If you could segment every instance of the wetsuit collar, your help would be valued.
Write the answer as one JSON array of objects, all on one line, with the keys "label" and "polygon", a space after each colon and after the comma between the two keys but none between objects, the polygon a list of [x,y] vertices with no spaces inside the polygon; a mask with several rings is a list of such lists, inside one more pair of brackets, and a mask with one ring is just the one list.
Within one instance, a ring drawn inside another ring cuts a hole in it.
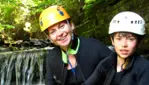
[{"label": "wetsuit collar", "polygon": [[[71,45],[68,49],[68,54],[72,54],[73,55],[77,54],[80,44],[80,39],[78,37],[74,36],[74,40],[73,40]],[[65,51],[61,50],[62,55],[62,59],[64,63],[68,63],[67,55]]]}]

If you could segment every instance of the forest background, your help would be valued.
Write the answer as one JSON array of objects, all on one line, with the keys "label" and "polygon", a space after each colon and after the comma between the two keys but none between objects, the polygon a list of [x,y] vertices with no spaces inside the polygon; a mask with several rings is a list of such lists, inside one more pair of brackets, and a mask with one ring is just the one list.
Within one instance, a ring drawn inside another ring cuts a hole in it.
[{"label": "forest background", "polygon": [[146,23],[147,34],[144,41],[141,45],[140,48],[141,53],[145,53],[146,54],[148,53],[149,45],[149,40],[148,36],[149,28],[149,1],[147,0],[1,0],[0,5],[0,14],[1,18],[0,19],[0,46],[3,46],[11,48],[11,50],[18,50],[17,46],[23,45],[25,41],[38,40],[46,40],[46,38],[44,34],[40,31],[39,27],[39,23],[38,19],[41,12],[46,8],[52,5],[62,5],[67,10],[71,17],[76,27],[77,34],[86,37],[92,37],[98,39],[108,45],[111,45],[110,40],[109,42],[108,29],[109,23],[113,16],[122,11],[132,11],[136,12],[142,16],[145,19]]}]

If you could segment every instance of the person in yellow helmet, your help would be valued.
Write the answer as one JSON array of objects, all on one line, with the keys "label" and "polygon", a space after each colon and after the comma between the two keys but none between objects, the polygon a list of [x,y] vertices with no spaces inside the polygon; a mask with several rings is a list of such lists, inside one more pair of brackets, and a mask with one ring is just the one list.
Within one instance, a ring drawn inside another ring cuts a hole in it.
[{"label": "person in yellow helmet", "polygon": [[42,11],[39,18],[39,22],[41,30],[41,31],[46,33],[50,41],[54,44],[54,48],[53,49],[49,51],[48,55],[46,57],[46,85],[80,85],[92,74],[98,63],[99,62],[111,53],[112,51],[102,43],[99,41],[95,39],[89,38],[80,37],[74,34],[75,25],[72,23],[69,15],[66,11],[62,6],[54,5],[52,6],[51,6]]},{"label": "person in yellow helmet", "polygon": [[94,72],[83,85],[149,85],[149,79],[148,81],[149,71],[149,61],[141,56],[136,51],[139,45],[145,34],[145,22],[143,18],[138,14],[134,12],[130,11],[123,11],[114,16],[110,23],[109,28],[109,32],[112,44],[114,46],[114,50],[115,52],[110,55],[105,59],[101,62],[99,63],[95,71]]}]

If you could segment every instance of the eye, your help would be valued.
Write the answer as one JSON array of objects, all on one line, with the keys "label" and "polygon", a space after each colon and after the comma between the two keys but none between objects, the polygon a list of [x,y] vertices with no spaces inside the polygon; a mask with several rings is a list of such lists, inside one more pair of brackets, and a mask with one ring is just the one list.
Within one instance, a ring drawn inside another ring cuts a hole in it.
[{"label": "eye", "polygon": [[130,41],[134,41],[136,39],[134,37],[130,37],[128,38]]},{"label": "eye", "polygon": [[49,34],[53,34],[52,35],[56,33],[56,30],[51,30],[50,29]]},{"label": "eye", "polygon": [[121,40],[121,37],[117,37],[114,39],[118,40]]},{"label": "eye", "polygon": [[63,29],[65,25],[63,24],[62,23],[59,27],[59,29]]}]

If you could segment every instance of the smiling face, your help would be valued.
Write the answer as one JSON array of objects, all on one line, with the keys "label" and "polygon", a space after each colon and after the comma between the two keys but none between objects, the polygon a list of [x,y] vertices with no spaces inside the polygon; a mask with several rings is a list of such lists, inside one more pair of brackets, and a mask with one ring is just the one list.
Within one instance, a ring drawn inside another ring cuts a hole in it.
[{"label": "smiling face", "polygon": [[119,57],[123,59],[125,59],[132,55],[136,49],[138,40],[136,35],[132,34],[133,33],[123,32],[117,32],[119,33],[114,33],[113,39],[112,37],[111,40],[116,52],[118,54],[118,58]]},{"label": "smiling face", "polygon": [[59,46],[64,50],[66,50],[68,47],[71,41],[72,33],[71,27],[70,24],[69,25],[66,21],[62,21],[62,22],[56,24],[51,27],[50,27],[47,29],[49,33],[49,35],[48,36],[52,43],[58,46]]}]

